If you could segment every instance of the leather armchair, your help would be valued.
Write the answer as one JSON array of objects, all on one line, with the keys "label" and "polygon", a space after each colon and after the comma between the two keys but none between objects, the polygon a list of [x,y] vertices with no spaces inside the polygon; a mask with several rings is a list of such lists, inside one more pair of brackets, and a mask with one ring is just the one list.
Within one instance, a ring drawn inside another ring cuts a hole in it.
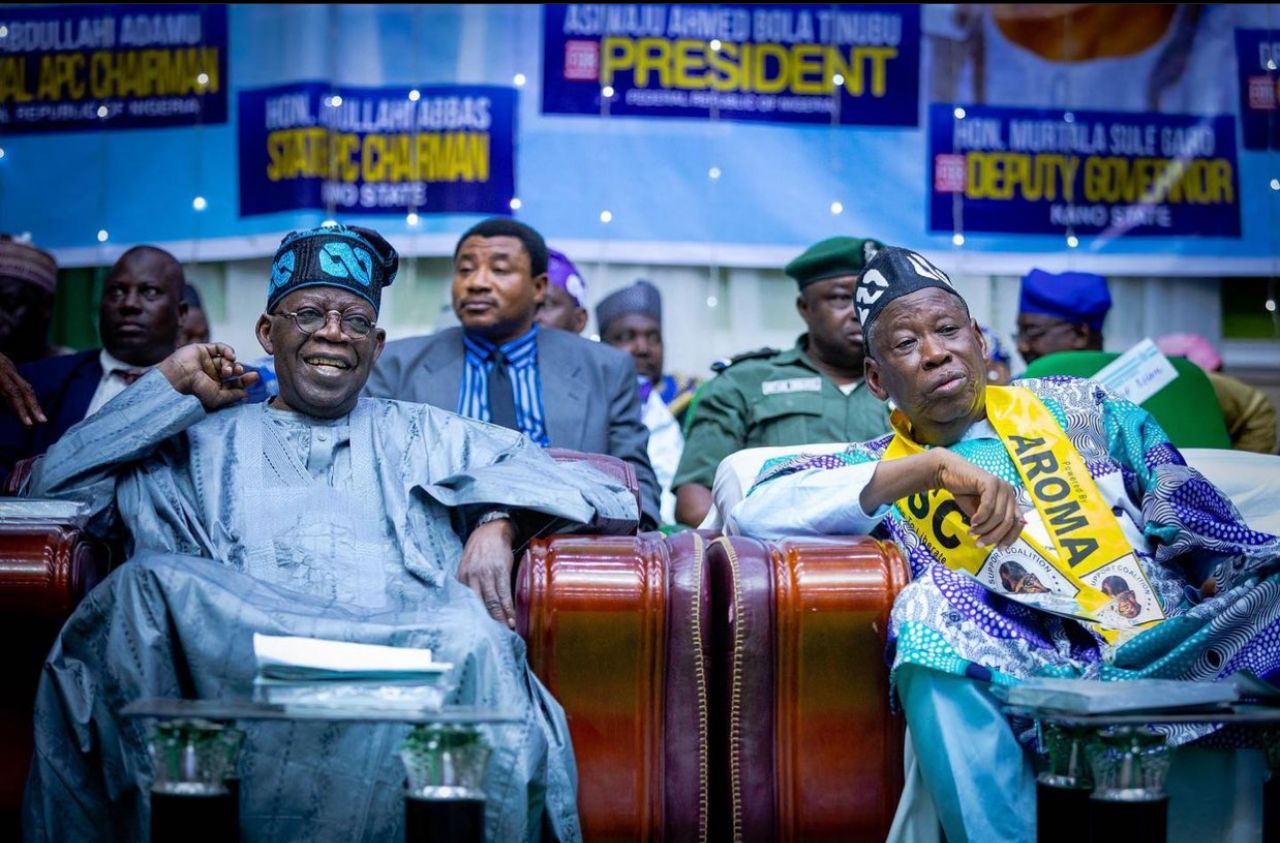
[{"label": "leather armchair", "polygon": [[885,648],[889,609],[909,576],[897,549],[863,538],[768,543],[694,530],[665,538],[653,532],[631,537],[572,535],[533,541],[519,568],[516,590],[517,629],[527,642],[530,666],[566,709],[579,772],[579,807],[587,840],[735,840],[884,839],[902,788],[903,720],[891,711]]},{"label": "leather armchair", "polygon": [[707,555],[713,599],[719,702],[726,732],[715,762],[724,771],[728,817],[734,841],[883,840],[889,830],[903,784],[903,717],[892,713],[885,647],[890,608],[909,578],[907,568],[896,548],[868,538],[834,538],[768,543],[737,537],[713,541]]},{"label": "leather armchair", "polygon": [[19,839],[19,820],[22,795],[33,748],[32,721],[35,690],[44,659],[63,622],[86,593],[105,575],[108,565],[107,549],[64,522],[52,519],[0,519],[0,633],[7,643],[6,680],[0,688],[0,803],[0,839]]}]

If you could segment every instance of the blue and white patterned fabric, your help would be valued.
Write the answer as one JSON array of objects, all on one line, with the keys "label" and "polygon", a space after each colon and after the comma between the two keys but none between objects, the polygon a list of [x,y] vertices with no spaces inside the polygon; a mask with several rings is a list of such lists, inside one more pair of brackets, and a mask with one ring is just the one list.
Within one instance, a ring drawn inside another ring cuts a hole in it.
[{"label": "blue and white patterned fabric", "polygon": [[535,324],[529,332],[500,346],[483,337],[467,332],[463,333],[465,360],[458,401],[458,414],[487,422],[491,421],[488,397],[488,376],[493,364],[493,351],[498,348],[507,360],[512,382],[518,428],[540,446],[549,447],[539,370],[537,364],[537,340],[539,327]]},{"label": "blue and white patterned fabric", "polygon": [[[766,538],[788,533],[868,532],[896,543],[908,561],[913,580],[901,593],[893,608],[890,643],[894,670],[909,664],[1003,685],[1036,675],[1114,680],[1144,677],[1211,681],[1245,669],[1273,682],[1280,678],[1280,538],[1250,529],[1227,498],[1187,464],[1147,412],[1085,380],[1055,377],[1017,382],[1039,396],[1081,454],[1099,490],[1116,515],[1168,619],[1119,646],[1111,646],[1082,625],[1004,598],[966,574],[945,567],[917,537],[895,506],[873,514],[862,513],[858,498],[891,440],[890,436],[850,446],[845,452],[823,456],[794,455],[767,462],[749,496],[734,511],[733,518],[741,532]],[[1036,512],[1004,447],[987,423],[979,423],[990,435],[967,436],[949,449],[1015,486],[1025,518]],[[1175,742],[1194,738],[1205,730],[1173,729],[1170,736]],[[1198,587],[1212,574],[1218,584],[1214,596],[1202,596]],[[839,487],[839,502],[826,502]]]},{"label": "blue and white patterned fabric", "polygon": [[332,224],[311,229],[292,232],[283,239],[273,259],[268,286],[267,312],[271,312],[284,297],[295,290],[313,286],[334,286],[353,292],[368,301],[377,313],[380,307],[381,289],[394,281],[398,268],[398,254],[380,234],[368,228]]}]

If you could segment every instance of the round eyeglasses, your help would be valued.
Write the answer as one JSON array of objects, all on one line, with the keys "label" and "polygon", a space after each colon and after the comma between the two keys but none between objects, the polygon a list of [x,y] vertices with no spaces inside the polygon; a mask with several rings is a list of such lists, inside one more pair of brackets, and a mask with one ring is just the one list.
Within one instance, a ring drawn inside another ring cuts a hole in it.
[{"label": "round eyeglasses", "polygon": [[291,318],[302,333],[310,335],[322,329],[328,321],[330,313],[339,316],[341,332],[351,339],[361,339],[369,335],[375,323],[361,312],[341,312],[334,310],[323,311],[313,307],[304,307],[294,312],[280,312],[272,314]]}]

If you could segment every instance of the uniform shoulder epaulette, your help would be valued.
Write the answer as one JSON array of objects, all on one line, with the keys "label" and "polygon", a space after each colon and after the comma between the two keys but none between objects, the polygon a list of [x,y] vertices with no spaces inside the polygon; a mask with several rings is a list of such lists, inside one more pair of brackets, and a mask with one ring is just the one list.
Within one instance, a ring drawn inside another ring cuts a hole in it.
[{"label": "uniform shoulder epaulette", "polygon": [[711,370],[717,374],[732,366],[745,361],[757,359],[766,359],[781,353],[779,348],[763,347],[755,350],[740,353],[731,357],[718,360],[711,364]]}]

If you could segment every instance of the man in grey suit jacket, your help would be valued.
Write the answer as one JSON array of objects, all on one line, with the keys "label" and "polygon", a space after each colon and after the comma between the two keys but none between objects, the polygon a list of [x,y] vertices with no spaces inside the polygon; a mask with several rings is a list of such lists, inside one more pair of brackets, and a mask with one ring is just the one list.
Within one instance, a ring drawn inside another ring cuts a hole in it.
[{"label": "man in grey suit jacket", "polygon": [[535,326],[534,315],[546,289],[548,254],[544,240],[533,228],[510,219],[495,218],[483,221],[462,235],[455,250],[452,290],[453,307],[462,324],[425,337],[415,337],[388,343],[365,390],[368,395],[430,404],[524,432],[541,445],[614,455],[633,465],[641,487],[643,528],[658,525],[659,490],[647,456],[648,431],[642,423],[635,365],[629,354],[563,331]]}]

